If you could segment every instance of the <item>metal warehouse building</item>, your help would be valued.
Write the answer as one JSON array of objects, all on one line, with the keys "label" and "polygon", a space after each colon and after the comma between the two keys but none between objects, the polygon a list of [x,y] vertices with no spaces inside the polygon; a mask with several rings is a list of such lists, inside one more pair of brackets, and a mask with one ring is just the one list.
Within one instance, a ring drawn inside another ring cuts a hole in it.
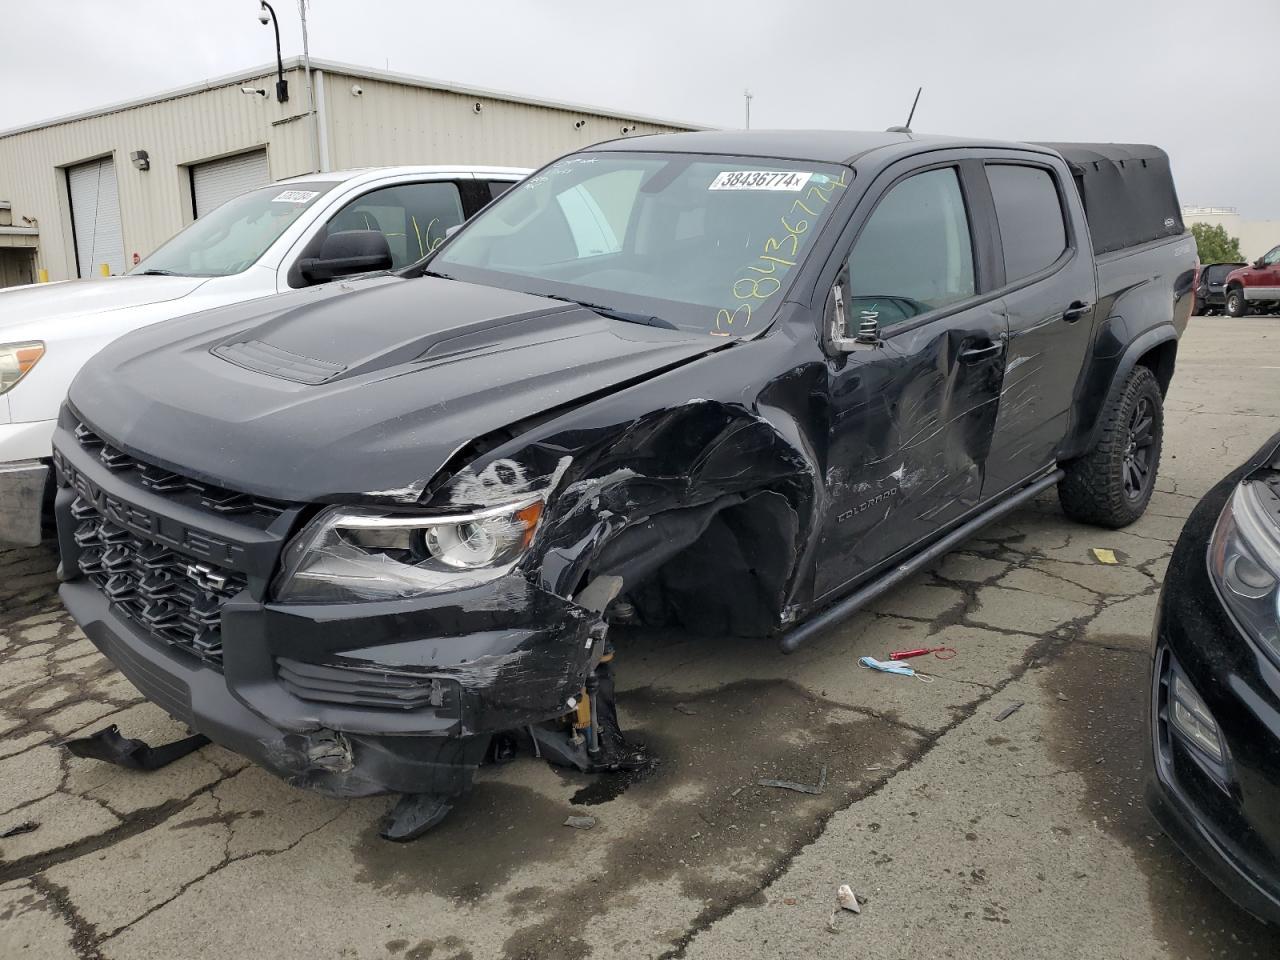
[{"label": "metal warehouse building", "polygon": [[43,269],[51,280],[93,276],[122,273],[186,224],[234,195],[272,181],[317,171],[378,165],[443,163],[535,166],[570,150],[623,135],[695,129],[687,125],[448,84],[316,59],[311,59],[315,112],[311,113],[303,64],[296,58],[284,61],[289,100],[277,103],[275,67],[265,67],[139,100],[0,133],[0,286],[33,281]]}]

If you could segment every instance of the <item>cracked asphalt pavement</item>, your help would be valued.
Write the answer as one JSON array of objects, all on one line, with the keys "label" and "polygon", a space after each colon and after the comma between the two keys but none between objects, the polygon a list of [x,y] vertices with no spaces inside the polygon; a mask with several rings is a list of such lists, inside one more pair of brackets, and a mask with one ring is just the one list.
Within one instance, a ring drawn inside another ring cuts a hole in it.
[{"label": "cracked asphalt pavement", "polygon": [[[236,958],[577,959],[588,957],[845,957],[1272,958],[1280,955],[1280,936],[1233,908],[1160,834],[1141,806],[1141,729],[1150,628],[1164,566],[1186,515],[1209,487],[1280,428],[1280,320],[1195,318],[1183,342],[1171,393],[1158,491],[1145,518],[1122,532],[1091,529],[1065,521],[1051,496],[1035,502],[789,658],[768,642],[620,631],[619,706],[624,724],[662,759],[652,774],[632,781],[565,774],[529,757],[483,770],[472,798],[426,838],[406,846],[380,842],[375,829],[390,800],[333,801],[294,789],[214,745],[148,775],[68,756],[55,742],[117,722],[124,734],[160,744],[186,731],[138,694],[69,622],[56,597],[55,558],[49,548],[0,551],[0,959]],[[933,683],[859,669],[857,657],[940,643],[957,649],[955,659],[916,661]],[[862,913],[828,918],[842,882],[862,896]],[[826,770],[821,794],[757,786],[760,777],[816,784]],[[565,827],[568,815],[595,817],[592,829]],[[1118,565],[1098,563],[1093,547],[1115,550]]]}]

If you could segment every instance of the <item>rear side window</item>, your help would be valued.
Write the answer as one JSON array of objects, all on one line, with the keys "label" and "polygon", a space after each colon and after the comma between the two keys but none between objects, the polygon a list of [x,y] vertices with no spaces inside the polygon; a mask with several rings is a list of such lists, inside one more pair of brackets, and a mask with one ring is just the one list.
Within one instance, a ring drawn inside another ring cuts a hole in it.
[{"label": "rear side window", "polygon": [[996,211],[1002,241],[1007,282],[1012,283],[1039,272],[1057,260],[1066,248],[1066,234],[1061,203],[1053,176],[1044,168],[1007,164],[989,164],[986,169]]},{"label": "rear side window", "polygon": [[973,255],[966,209],[955,168],[944,168],[916,174],[892,187],[875,209],[855,242],[848,265],[852,317],[875,316],[883,328],[975,295]]}]

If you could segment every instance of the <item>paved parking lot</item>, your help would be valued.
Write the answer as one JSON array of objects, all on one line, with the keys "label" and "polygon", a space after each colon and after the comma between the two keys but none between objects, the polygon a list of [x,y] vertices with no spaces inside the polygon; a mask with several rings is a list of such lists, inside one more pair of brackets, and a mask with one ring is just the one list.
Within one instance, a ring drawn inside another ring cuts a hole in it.
[{"label": "paved parking lot", "polygon": [[[770,643],[635,632],[619,636],[622,719],[663,761],[649,777],[633,783],[565,775],[531,758],[484,770],[471,801],[428,837],[405,847],[381,842],[375,828],[388,800],[332,801],[294,790],[219,748],[209,747],[157,773],[137,774],[66,756],[56,739],[116,722],[125,734],[160,742],[185,733],[123,680],[66,619],[55,596],[54,556],[48,549],[0,551],[0,836],[23,824],[35,827],[0,839],[0,958],[356,958],[811,957],[981,957],[1184,958],[1280,956],[1280,937],[1234,909],[1160,836],[1140,805],[1141,723],[1150,625],[1166,557],[1195,499],[1280,427],[1280,320],[1196,318],[1184,340],[1171,396],[1159,490],[1144,520],[1118,533],[1065,522],[1051,497],[1026,508],[809,647],[783,658]],[[923,663],[935,683],[863,671],[856,658],[924,644],[956,647],[955,659]],[[827,925],[836,887],[847,882],[866,900],[862,913]],[[761,776],[813,783],[826,766],[826,789],[816,796],[756,786]],[[588,831],[562,825],[571,813],[597,818]],[[1120,564],[1097,563],[1092,547],[1112,548]],[[995,716],[1019,701],[1025,705],[1000,723]]]}]

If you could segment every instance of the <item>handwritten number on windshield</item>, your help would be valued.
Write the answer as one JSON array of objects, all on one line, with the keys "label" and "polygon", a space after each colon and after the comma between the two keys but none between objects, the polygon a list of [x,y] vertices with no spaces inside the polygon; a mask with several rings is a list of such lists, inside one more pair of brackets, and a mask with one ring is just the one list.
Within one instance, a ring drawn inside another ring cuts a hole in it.
[{"label": "handwritten number on windshield", "polygon": [[812,184],[802,198],[796,199],[786,213],[779,217],[782,234],[765,239],[762,253],[733,281],[730,292],[737,305],[718,309],[711,335],[730,336],[748,328],[755,307],[779,292],[783,284],[776,274],[796,265],[801,239],[810,229],[810,222],[799,215],[800,211],[816,218],[837,189],[847,186],[846,173],[842,172],[840,180],[830,180],[826,185]]}]

